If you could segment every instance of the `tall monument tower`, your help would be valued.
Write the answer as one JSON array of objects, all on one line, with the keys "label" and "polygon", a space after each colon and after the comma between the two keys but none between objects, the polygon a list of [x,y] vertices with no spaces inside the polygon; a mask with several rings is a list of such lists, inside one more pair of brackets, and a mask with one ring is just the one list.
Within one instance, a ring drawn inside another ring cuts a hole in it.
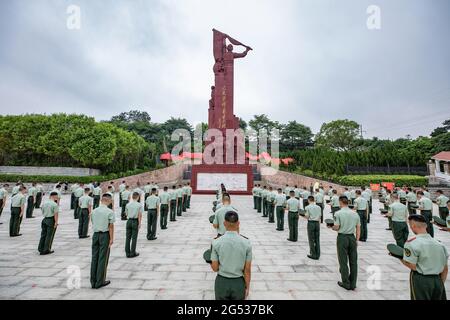
[{"label": "tall monument tower", "polygon": [[[239,129],[239,118],[234,115],[234,63],[235,59],[244,58],[252,48],[217,30],[213,29],[214,84],[211,88],[211,99],[209,100],[208,119],[208,125],[209,129],[216,129],[222,132],[223,140],[223,158],[220,163],[195,165],[192,168],[192,186],[195,193],[211,193],[215,191],[221,183],[224,183],[226,188],[232,193],[239,194],[249,194],[252,187],[253,181],[252,168],[248,163],[238,164],[236,160],[237,150],[245,148],[243,143],[236,142],[232,137],[232,146],[226,144],[227,138],[227,134],[232,130]],[[246,50],[240,53],[234,51],[234,46],[244,47]],[[227,153],[233,151],[232,161],[231,164]]]}]

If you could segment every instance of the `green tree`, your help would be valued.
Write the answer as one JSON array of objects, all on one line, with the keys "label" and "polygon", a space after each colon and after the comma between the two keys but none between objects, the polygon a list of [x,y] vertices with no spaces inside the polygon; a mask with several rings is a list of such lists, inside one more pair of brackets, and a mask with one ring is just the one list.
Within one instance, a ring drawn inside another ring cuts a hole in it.
[{"label": "green tree", "polygon": [[281,132],[281,144],[283,150],[287,150],[297,148],[303,148],[312,143],[313,134],[310,128],[304,125],[299,123],[295,121],[290,121],[282,127]]},{"label": "green tree", "polygon": [[359,133],[359,125],[357,122],[345,119],[346,120],[337,120],[327,123],[322,124],[321,128],[319,132],[316,136],[316,144],[321,147],[330,148],[339,151],[346,151],[354,149],[358,145],[359,139],[358,135]]}]

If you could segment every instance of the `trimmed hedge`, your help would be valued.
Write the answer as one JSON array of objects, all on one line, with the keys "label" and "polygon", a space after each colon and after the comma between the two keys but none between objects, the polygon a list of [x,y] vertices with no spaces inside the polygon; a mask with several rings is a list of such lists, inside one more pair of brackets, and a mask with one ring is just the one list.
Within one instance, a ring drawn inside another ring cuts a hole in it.
[{"label": "trimmed hedge", "polygon": [[58,176],[36,175],[28,175],[6,174],[0,174],[0,182],[14,182],[21,181],[25,183],[39,182],[40,183],[56,183],[60,182],[75,183],[89,183],[95,181],[101,182],[118,179],[124,177],[135,175],[150,171],[155,169],[138,169],[121,173],[104,175],[96,176],[87,176],[83,177],[75,176]]},{"label": "trimmed hedge", "polygon": [[368,185],[371,183],[394,182],[396,186],[400,186],[405,185],[415,187],[423,186],[428,184],[428,181],[426,177],[414,175],[347,175],[345,176],[341,176],[335,179],[335,183],[336,182],[343,185],[351,186],[355,186]]}]

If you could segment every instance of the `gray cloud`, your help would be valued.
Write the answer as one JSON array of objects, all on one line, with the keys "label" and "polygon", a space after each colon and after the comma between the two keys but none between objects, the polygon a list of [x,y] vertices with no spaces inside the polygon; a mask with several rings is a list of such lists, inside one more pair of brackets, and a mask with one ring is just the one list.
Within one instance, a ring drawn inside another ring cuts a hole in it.
[{"label": "gray cloud", "polygon": [[[255,114],[264,113],[279,121],[297,120],[317,131],[322,123],[339,118],[350,118],[362,124],[367,136],[395,137],[426,135],[450,115],[450,71],[448,31],[450,27],[450,4],[447,0],[423,1],[364,1],[360,0],[336,1],[260,1],[204,1],[198,0],[124,1],[60,1],[4,0],[0,7],[0,114],[69,112],[84,113],[103,120],[131,108],[141,108],[149,112],[154,121],[164,121],[170,116],[182,116],[194,123],[206,121],[210,86],[213,80],[212,67],[212,27],[222,30],[254,48],[245,59],[236,62],[235,77],[235,113],[247,120]],[[82,29],[74,32],[66,28],[66,7],[72,3],[81,6]],[[371,3],[381,7],[381,30],[371,31],[366,28],[366,9]]]}]

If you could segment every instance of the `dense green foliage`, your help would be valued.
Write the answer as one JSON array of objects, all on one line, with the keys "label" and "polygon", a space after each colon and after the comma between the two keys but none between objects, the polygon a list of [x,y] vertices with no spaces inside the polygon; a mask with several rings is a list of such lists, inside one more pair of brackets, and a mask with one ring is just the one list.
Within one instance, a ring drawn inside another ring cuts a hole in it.
[{"label": "dense green foliage", "polygon": [[402,186],[404,185],[418,187],[422,186],[427,185],[428,181],[426,177],[411,175],[346,175],[334,179],[334,181],[343,185],[350,186],[367,186],[372,183],[376,184],[376,182],[380,184],[384,182],[394,182],[396,186]]},{"label": "dense green foliage", "polygon": [[138,168],[143,168],[147,166],[146,160],[149,156],[150,148],[148,143],[137,134],[119,128],[111,124],[105,123],[98,123],[92,118],[82,115],[52,114],[54,115],[33,115],[9,116],[0,116],[0,165],[50,166],[74,166],[98,168],[107,173],[112,172],[121,172]]}]

